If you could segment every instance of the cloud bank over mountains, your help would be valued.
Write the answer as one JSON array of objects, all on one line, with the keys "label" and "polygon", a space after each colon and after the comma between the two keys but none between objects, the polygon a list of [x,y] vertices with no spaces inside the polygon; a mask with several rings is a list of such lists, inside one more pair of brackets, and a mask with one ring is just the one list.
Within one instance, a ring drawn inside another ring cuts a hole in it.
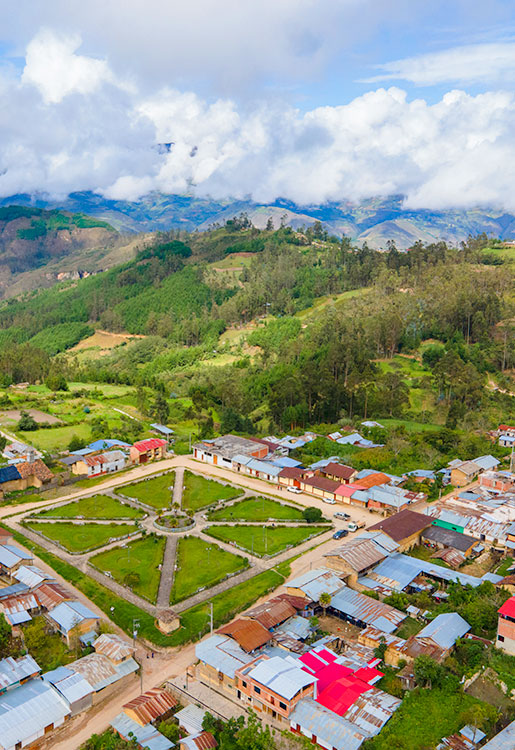
[{"label": "cloud bank over mountains", "polygon": [[[86,54],[81,47],[81,38],[77,32],[40,28],[25,48],[21,65],[0,67],[0,196],[37,191],[64,198],[70,191],[93,190],[111,198],[134,200],[153,190],[168,193],[194,192],[215,197],[251,198],[261,203],[281,197],[303,204],[401,193],[407,196],[407,206],[435,208],[495,205],[515,211],[515,95],[507,86],[472,94],[454,87],[433,101],[411,95],[397,86],[373,89],[339,106],[322,106],[304,112],[280,95],[234,96],[203,96],[188,87],[167,86],[166,70],[160,78],[146,75],[144,66],[135,74],[128,65],[113,64],[111,56]],[[495,77],[500,70],[515,72],[515,45],[506,42],[495,59],[490,44],[469,45],[465,51],[439,53],[387,63],[372,81],[392,79],[415,80],[422,84],[467,81],[467,70],[482,57],[490,56],[489,77]],[[317,61],[326,54],[315,28],[311,36],[304,28],[292,29],[287,40],[293,48],[284,66],[305,58]]]}]

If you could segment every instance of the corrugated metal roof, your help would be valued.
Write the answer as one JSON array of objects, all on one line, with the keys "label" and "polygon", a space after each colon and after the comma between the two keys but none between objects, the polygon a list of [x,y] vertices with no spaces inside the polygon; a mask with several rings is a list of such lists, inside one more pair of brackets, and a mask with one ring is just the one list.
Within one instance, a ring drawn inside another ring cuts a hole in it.
[{"label": "corrugated metal roof", "polygon": [[198,734],[191,735],[185,738],[181,739],[180,744],[185,746],[189,750],[212,750],[217,747],[217,743],[213,735],[210,732],[204,731]]},{"label": "corrugated metal roof", "polygon": [[148,750],[171,750],[175,745],[149,723],[142,727],[123,712],[115,717],[111,722],[111,726],[126,740],[130,739],[131,734],[141,748],[148,748]]},{"label": "corrugated metal roof", "polygon": [[37,587],[34,591],[34,594],[41,607],[45,609],[50,610],[61,602],[72,598],[72,594],[57,582],[46,582]]},{"label": "corrugated metal roof", "polygon": [[113,634],[103,633],[95,641],[93,645],[96,652],[102,654],[115,661],[120,661],[132,655],[135,650],[129,642],[117,634]]},{"label": "corrugated metal roof", "polygon": [[202,732],[203,730],[202,723],[207,712],[194,704],[189,704],[174,715],[180,726],[182,726],[193,734]]},{"label": "corrugated metal roof", "polygon": [[137,451],[141,453],[156,449],[167,445],[167,441],[160,438],[150,438],[134,443],[133,446]]},{"label": "corrugated metal roof", "polygon": [[494,468],[499,465],[500,461],[491,455],[487,454],[473,459],[473,463],[480,467],[483,470],[490,470]]},{"label": "corrugated metal roof", "polygon": [[0,689],[5,689],[16,684],[41,671],[39,666],[32,656],[27,655],[18,659],[8,657],[0,660]]},{"label": "corrugated metal roof", "polygon": [[13,577],[18,581],[26,585],[30,588],[34,588],[45,580],[52,580],[51,577],[35,566],[30,566],[22,565],[14,572]]},{"label": "corrugated metal roof", "polygon": [[330,607],[352,618],[374,626],[388,633],[393,632],[407,616],[405,612],[400,611],[379,601],[344,586],[337,594],[332,597]]},{"label": "corrugated metal roof", "polygon": [[165,715],[178,705],[178,701],[174,697],[171,692],[162,688],[156,687],[149,690],[122,706],[124,710],[130,709],[136,715],[138,722],[142,725],[153,722]]},{"label": "corrugated metal roof", "polygon": [[216,634],[199,643],[195,647],[196,658],[221,672],[231,679],[235,677],[235,671],[253,660],[253,657],[243,651],[237,643],[229,637]]},{"label": "corrugated metal roof", "polygon": [[273,628],[296,614],[296,610],[291,604],[286,601],[274,599],[263,603],[246,612],[245,616],[256,620],[267,629]]},{"label": "corrugated metal roof", "polygon": [[39,605],[37,600],[33,593],[28,592],[24,592],[5,599],[0,602],[0,612],[11,615],[19,612],[28,611],[35,609],[38,609]]},{"label": "corrugated metal roof", "polygon": [[10,549],[5,545],[0,545],[0,565],[9,570],[13,568],[14,566],[19,564],[24,557],[23,557]]},{"label": "corrugated metal roof", "polygon": [[280,472],[282,467],[277,466],[270,462],[261,461],[260,459],[251,458],[251,460],[247,462],[246,466],[250,469],[261,473],[265,473],[271,476],[277,476]]},{"label": "corrugated metal roof", "polygon": [[39,679],[33,679],[12,690],[0,695],[0,737],[3,746],[8,748],[13,747],[19,742],[26,744],[44,732],[44,728],[50,724],[59,725],[70,713],[69,705],[59,693],[48,683]]},{"label": "corrugated metal roof", "polygon": [[366,733],[355,725],[326,708],[310,698],[305,698],[298,702],[290,716],[290,726],[295,729],[298,724],[308,737],[315,736],[321,740],[327,745],[338,750],[358,750],[362,743],[367,737]]},{"label": "corrugated metal roof", "polygon": [[342,580],[332,571],[324,568],[310,571],[286,583],[289,588],[295,588],[300,589],[313,601],[318,601],[320,594],[325,592],[333,594],[343,586]]},{"label": "corrugated metal roof", "polygon": [[20,611],[10,614],[6,614],[5,616],[10,625],[13,626],[19,625],[31,621],[31,617],[27,611]]},{"label": "corrugated metal roof", "polygon": [[0,483],[3,483],[17,480],[21,478],[20,474],[15,465],[9,465],[4,467],[0,468]]},{"label": "corrugated metal roof", "polygon": [[29,587],[22,583],[17,583],[0,589],[0,601],[3,599],[29,590]]},{"label": "corrugated metal roof", "polygon": [[244,620],[240,618],[218,629],[217,633],[230,636],[235,639],[242,649],[248,652],[255,650],[272,639],[272,635],[260,622],[252,620]]},{"label": "corrugated metal roof", "polygon": [[345,714],[345,718],[357,726],[370,736],[376,735],[382,728],[401,704],[401,700],[383,691],[376,688],[371,688],[370,690],[360,695]]},{"label": "corrugated metal roof", "polygon": [[277,627],[275,632],[283,633],[289,635],[293,638],[303,640],[307,638],[312,630],[308,619],[301,616],[293,616],[281,625]]},{"label": "corrugated metal roof", "polygon": [[53,685],[70,704],[72,704],[93,693],[94,691],[90,684],[86,681],[82,675],[64,667],[60,667],[42,675],[43,680]]},{"label": "corrugated metal roof", "polygon": [[290,656],[283,658],[276,656],[270,658],[262,657],[256,661],[255,666],[250,668],[248,672],[246,672],[247,676],[256,682],[267,687],[274,692],[287,700],[291,700],[297,693],[305,687],[316,682],[316,678],[304,671],[299,665],[298,661],[294,658]]},{"label": "corrugated metal roof", "polygon": [[455,612],[440,614],[420,631],[420,632],[414,636],[418,639],[426,639],[430,640],[443,650],[448,650],[453,646],[457,639],[461,637],[470,630],[470,626],[465,619]]},{"label": "corrugated metal roof", "polygon": [[349,540],[340,547],[324,554],[324,557],[337,557],[342,560],[354,571],[360,572],[369,568],[380,561],[384,559],[387,553],[383,548],[376,544],[369,538],[358,537]]},{"label": "corrugated metal roof", "polygon": [[113,664],[107,657],[101,654],[93,653],[85,656],[67,665],[70,670],[82,675],[96,692],[132,673],[138,670],[138,664],[132,657],[126,660],[117,665]]},{"label": "corrugated metal roof", "polygon": [[57,605],[48,615],[53,621],[57,623],[62,630],[67,633],[84,620],[91,619],[99,619],[99,616],[97,615],[79,601],[65,601]]},{"label": "corrugated metal roof", "polygon": [[515,746],[515,720],[506,727],[482,747],[482,750],[512,750]]}]

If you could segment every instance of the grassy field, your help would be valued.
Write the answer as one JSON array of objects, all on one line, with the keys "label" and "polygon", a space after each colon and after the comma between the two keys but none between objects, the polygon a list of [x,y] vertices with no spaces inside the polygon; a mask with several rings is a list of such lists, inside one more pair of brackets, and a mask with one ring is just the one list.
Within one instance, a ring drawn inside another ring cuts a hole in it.
[{"label": "grassy field", "polygon": [[[15,530],[10,530],[18,543],[30,550],[38,557],[49,565],[59,575],[78,589],[128,635],[132,636],[132,625],[134,617],[140,621],[139,635],[158,646],[178,646],[198,639],[209,630],[209,606],[205,604],[198,605],[185,611],[181,616],[182,627],[168,636],[157,629],[153,616],[130,602],[118,596],[72,565],[66,562]],[[214,626],[218,627],[229,621],[239,612],[252,606],[258,599],[281,585],[290,573],[289,566],[282,564],[276,569],[271,569],[211,598],[213,604]]]},{"label": "grassy field", "polygon": [[493,708],[470,696],[460,692],[446,692],[440,689],[425,690],[418,688],[406,694],[402,704],[379,734],[367,741],[367,750],[391,750],[396,747],[405,750],[420,750],[424,748],[433,748],[444,736],[448,736],[456,732],[466,723],[466,711],[476,704],[480,704],[490,713],[494,712]]},{"label": "grassy field", "polygon": [[338,306],[343,304],[348,300],[356,297],[365,295],[369,290],[368,288],[363,288],[346,291],[338,295],[326,296],[321,297],[310,307],[300,311],[295,314],[295,317],[304,320],[314,314],[319,312],[326,307],[333,305]]},{"label": "grassy field", "polygon": [[87,421],[80,424],[76,424],[28,432],[22,431],[16,431],[17,436],[24,442],[34,445],[38,450],[52,452],[65,449],[74,436],[86,441],[91,440],[91,428]]},{"label": "grassy field", "polygon": [[234,504],[209,513],[209,519],[215,521],[226,521],[238,520],[255,521],[280,520],[303,520],[302,511],[292,506],[286,505],[270,499],[262,497],[248,498]]},{"label": "grassy field", "polygon": [[392,428],[401,426],[405,427],[408,432],[421,432],[434,431],[442,429],[441,425],[429,423],[424,423],[411,420],[406,420],[391,418],[381,418],[380,423],[386,427]]},{"label": "grassy field", "polygon": [[24,524],[31,530],[40,532],[49,540],[58,542],[68,551],[74,553],[81,553],[91,549],[103,546],[109,542],[110,538],[117,538],[126,534],[133,534],[139,529],[135,524],[97,524],[93,523],[81,525],[64,522],[28,522]]},{"label": "grassy field", "polygon": [[216,481],[185,471],[182,501],[182,509],[195,512],[202,508],[221,500],[226,500],[236,498],[244,493],[241,489],[230,486],[226,486]]},{"label": "grassy field", "polygon": [[129,588],[139,595],[153,603],[156,601],[161,575],[158,565],[162,564],[166,542],[166,538],[158,535],[152,535],[134,541],[127,545],[127,548],[115,548],[95,555],[91,560],[92,564],[101,571],[111,573],[113,579]]},{"label": "grassy field", "polygon": [[154,478],[139,481],[119,488],[119,492],[126,496],[158,509],[165,509],[170,507],[172,499],[172,491],[170,488],[174,485],[175,474],[172,472]]},{"label": "grassy field", "polygon": [[295,546],[306,540],[309,536],[327,531],[329,527],[311,526],[306,525],[299,527],[277,527],[235,526],[212,526],[205,530],[206,534],[225,542],[234,542],[246,550],[258,556],[273,555],[285,549],[290,545]]},{"label": "grassy field", "polygon": [[186,536],[179,539],[177,551],[177,569],[171,594],[171,604],[185,599],[194,594],[201,588],[209,588],[217,584],[228,574],[248,567],[248,562],[246,558],[227,552],[215,544],[210,544],[197,537]]},{"label": "grassy field", "polygon": [[395,634],[400,638],[407,639],[411,636],[416,634],[423,628],[423,624],[412,618],[408,616],[402,623],[398,629]]},{"label": "grassy field", "polygon": [[40,511],[36,516],[38,518],[42,517],[55,518],[72,518],[83,517],[89,519],[118,519],[122,518],[135,519],[141,518],[145,515],[144,511],[122,503],[110,496],[98,494],[91,497],[85,498],[59,506]]}]

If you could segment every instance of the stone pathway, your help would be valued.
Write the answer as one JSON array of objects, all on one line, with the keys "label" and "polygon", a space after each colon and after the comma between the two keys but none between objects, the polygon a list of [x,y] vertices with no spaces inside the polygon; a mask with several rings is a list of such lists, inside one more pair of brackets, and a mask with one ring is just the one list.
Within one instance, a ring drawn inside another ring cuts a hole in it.
[{"label": "stone pathway", "polygon": [[184,467],[177,467],[175,471],[175,479],[172,498],[172,503],[177,503],[180,508],[182,508],[182,499],[183,489],[184,471],[185,471]]},{"label": "stone pathway", "polygon": [[162,565],[159,589],[157,600],[157,607],[160,609],[168,608],[170,605],[170,595],[174,580],[175,570],[175,564],[178,540],[178,535],[174,534],[169,534],[167,538],[164,556]]}]

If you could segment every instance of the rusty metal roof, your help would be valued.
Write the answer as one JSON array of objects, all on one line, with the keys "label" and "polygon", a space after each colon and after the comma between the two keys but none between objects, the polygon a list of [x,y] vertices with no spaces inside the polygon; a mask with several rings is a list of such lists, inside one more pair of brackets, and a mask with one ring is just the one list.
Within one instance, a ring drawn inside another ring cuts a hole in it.
[{"label": "rusty metal roof", "polygon": [[204,731],[199,734],[190,736],[182,739],[180,742],[181,746],[183,745],[189,749],[187,750],[211,750],[217,747],[217,743],[213,735],[210,732]]},{"label": "rusty metal roof", "polygon": [[325,554],[324,557],[338,557],[344,561],[347,565],[358,573],[369,568],[375,564],[386,558],[386,551],[379,546],[371,539],[358,537],[348,541],[340,547]]},{"label": "rusty metal roof", "polygon": [[285,621],[297,613],[297,609],[286,601],[272,599],[257,606],[245,613],[245,616],[257,621],[268,630]]},{"label": "rusty metal roof", "polygon": [[390,536],[394,541],[399,542],[429,527],[432,523],[432,519],[426,515],[418,513],[409,509],[405,509],[397,513],[380,521],[367,529],[370,531],[382,531]]},{"label": "rusty metal roof", "polygon": [[218,633],[228,635],[235,639],[240,646],[247,652],[253,651],[268,642],[272,639],[272,635],[260,622],[253,620],[244,620],[240,618],[216,631]]},{"label": "rusty metal roof", "polygon": [[46,582],[37,587],[33,592],[40,606],[45,609],[50,610],[63,601],[68,600],[73,598],[73,595],[67,589],[57,582]]},{"label": "rusty metal roof", "polygon": [[178,702],[172,694],[167,689],[156,687],[147,691],[136,698],[123,705],[124,710],[128,709],[132,711],[136,717],[136,720],[143,726],[156,720],[165,715],[178,705]]},{"label": "rusty metal roof", "polygon": [[372,687],[371,689],[361,694],[346,712],[344,716],[347,720],[353,723],[367,734],[372,736],[378,733],[401,704],[401,700],[377,688]]},{"label": "rusty metal roof", "polygon": [[134,653],[134,649],[128,641],[116,634],[104,633],[97,638],[93,645],[96,653],[105,655],[110,659],[114,661],[121,661],[126,658],[130,657]]}]

